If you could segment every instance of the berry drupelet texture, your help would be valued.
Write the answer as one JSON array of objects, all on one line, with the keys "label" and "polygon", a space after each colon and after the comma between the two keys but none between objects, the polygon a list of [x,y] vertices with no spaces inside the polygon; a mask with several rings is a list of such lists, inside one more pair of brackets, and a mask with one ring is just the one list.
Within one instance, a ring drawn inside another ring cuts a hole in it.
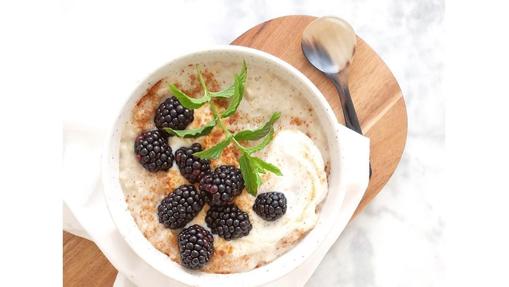
[{"label": "berry drupelet texture", "polygon": [[212,233],[217,234],[226,240],[230,240],[242,237],[248,235],[252,227],[247,213],[241,210],[236,205],[230,204],[232,205],[220,206],[212,206],[207,212],[205,220]]},{"label": "berry drupelet texture", "polygon": [[137,158],[144,168],[151,172],[166,171],[173,165],[173,157],[172,150],[167,141],[168,139],[166,134],[158,130],[142,132],[135,140],[134,150]]},{"label": "berry drupelet texture", "polygon": [[211,171],[210,166],[210,160],[202,159],[192,155],[196,152],[202,151],[202,147],[199,143],[195,143],[188,147],[182,147],[178,149],[175,153],[175,159],[176,163],[179,168],[181,174],[185,178],[191,183],[195,183],[199,182],[202,177]]},{"label": "berry drupelet texture", "polygon": [[201,269],[210,259],[214,250],[214,240],[211,233],[199,225],[195,224],[182,230],[182,231],[178,236],[178,243],[182,265],[187,268],[192,269]]},{"label": "berry drupelet texture", "polygon": [[168,228],[173,229],[182,228],[196,216],[204,206],[204,201],[201,192],[197,191],[193,185],[182,185],[176,189],[162,200],[158,207],[158,214],[159,222],[163,224]]},{"label": "berry drupelet texture", "polygon": [[234,166],[228,165],[224,165],[218,167],[212,172],[204,176],[200,181],[200,189],[204,194],[206,202],[212,205],[224,205],[232,203],[234,197],[240,194],[244,187],[244,181],[240,170]]},{"label": "berry drupelet texture", "polygon": [[171,128],[175,130],[182,130],[186,128],[194,119],[194,111],[186,108],[179,102],[177,98],[173,96],[167,99],[162,103],[159,106],[156,111],[154,122],[157,128],[161,130],[164,128]]},{"label": "berry drupelet texture", "polygon": [[287,206],[287,202],[286,198],[284,194],[280,192],[266,192],[258,195],[253,206],[253,209],[259,216],[268,221],[274,221],[278,219],[283,216],[286,212]]}]

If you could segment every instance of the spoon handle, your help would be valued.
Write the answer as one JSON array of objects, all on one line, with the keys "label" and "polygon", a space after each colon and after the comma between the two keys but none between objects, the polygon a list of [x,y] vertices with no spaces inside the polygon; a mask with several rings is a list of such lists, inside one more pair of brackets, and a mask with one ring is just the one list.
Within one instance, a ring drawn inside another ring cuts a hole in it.
[{"label": "spoon handle", "polygon": [[[348,84],[348,78],[347,69],[337,74],[336,73],[326,74],[328,78],[332,81],[336,88],[339,95],[343,113],[345,119],[345,123],[346,127],[353,130],[362,135],[363,135],[354,105],[349,91]],[[371,178],[372,172],[371,163],[369,163],[369,178]]]},{"label": "spoon handle", "polygon": [[362,130],[360,126],[353,102],[349,91],[347,79],[347,73],[343,72],[337,73],[327,74],[327,77],[332,81],[336,88],[339,95],[343,113],[345,121],[345,126],[353,130],[362,135]]}]

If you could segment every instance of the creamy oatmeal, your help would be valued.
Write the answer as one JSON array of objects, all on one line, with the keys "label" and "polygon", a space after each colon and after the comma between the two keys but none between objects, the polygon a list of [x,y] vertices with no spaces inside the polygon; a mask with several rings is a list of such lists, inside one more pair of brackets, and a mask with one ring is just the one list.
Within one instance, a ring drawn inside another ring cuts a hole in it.
[{"label": "creamy oatmeal", "polygon": [[[225,120],[233,132],[246,129],[255,129],[268,120],[273,112],[280,111],[282,116],[275,124],[275,138],[267,148],[255,154],[261,158],[276,165],[281,169],[283,176],[276,176],[269,173],[262,175],[263,183],[258,192],[278,191],[284,193],[287,199],[287,213],[278,220],[271,222],[262,220],[252,209],[255,197],[244,191],[233,201],[239,208],[248,213],[253,228],[247,236],[229,242],[214,234],[214,254],[208,263],[200,270],[215,273],[231,273],[247,271],[270,262],[291,248],[314,227],[318,219],[318,207],[325,197],[328,189],[327,185],[326,168],[329,157],[325,135],[313,110],[307,101],[291,83],[279,77],[264,66],[250,63],[244,98],[236,114]],[[158,222],[157,207],[163,198],[179,186],[188,183],[175,164],[169,171],[152,173],[145,170],[137,160],[133,150],[135,138],[142,132],[155,128],[153,121],[155,111],[160,103],[170,96],[167,84],[174,83],[189,95],[200,97],[202,92],[192,64],[178,68],[151,86],[133,108],[131,117],[123,126],[120,148],[120,180],[129,210],[139,228],[154,247],[166,254],[176,262],[180,261],[177,240],[178,230],[170,230]],[[225,88],[232,83],[232,77],[239,69],[240,63],[202,62],[203,75],[210,90],[215,91]],[[186,139],[170,137],[169,143],[173,151],[196,142],[207,148],[213,146],[223,138],[223,132],[216,127],[208,136]],[[239,153],[233,146],[228,146],[218,159],[211,162],[212,169],[222,164],[238,165]],[[204,125],[213,117],[206,104],[194,111],[194,120],[187,129]],[[187,225],[198,224],[208,229],[204,219],[209,206],[205,204],[204,209]],[[227,102],[217,101],[219,107]]]}]

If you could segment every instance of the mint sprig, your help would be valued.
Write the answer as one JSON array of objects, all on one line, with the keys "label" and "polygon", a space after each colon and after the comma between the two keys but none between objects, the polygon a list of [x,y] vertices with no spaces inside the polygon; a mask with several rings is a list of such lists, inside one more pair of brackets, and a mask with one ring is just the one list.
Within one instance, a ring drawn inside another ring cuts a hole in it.
[{"label": "mint sprig", "polygon": [[[209,134],[216,125],[224,132],[225,138],[215,145],[205,150],[193,154],[202,159],[216,159],[220,156],[224,149],[232,143],[240,150],[241,154],[239,161],[240,169],[248,192],[255,196],[259,187],[262,183],[261,175],[268,171],[281,177],[282,173],[278,167],[255,156],[253,154],[265,148],[272,140],[274,136],[274,130],[273,125],[282,115],[278,112],[274,113],[268,121],[262,126],[254,130],[243,130],[233,135],[225,125],[223,119],[235,114],[243,98],[247,76],[247,66],[245,60],[239,73],[235,75],[233,84],[224,90],[217,92],[210,92],[207,87],[199,68],[197,68],[198,78],[204,94],[201,98],[193,98],[188,96],[174,85],[169,86],[171,92],[180,102],[185,107],[189,109],[196,109],[208,103],[214,119],[204,126],[198,128],[185,130],[174,130],[170,128],[165,128],[166,132],[179,137],[197,137]],[[224,98],[229,99],[229,104],[220,114],[212,100],[214,98]],[[240,144],[239,141],[256,141],[260,140],[257,144],[247,147]]]},{"label": "mint sprig", "polygon": [[[263,149],[272,141],[274,133],[274,128],[271,124],[268,132],[259,144],[249,147],[245,147],[239,144],[235,137],[238,133],[234,136],[234,142],[238,144],[239,148],[241,149],[242,155],[239,160],[240,167],[245,183],[248,192],[254,196],[256,196],[258,189],[262,183],[260,175],[268,171],[281,177],[282,173],[278,167],[255,156],[252,156],[252,154]],[[271,123],[270,119],[267,123]]]},{"label": "mint sprig", "polygon": [[278,176],[282,176],[282,172],[278,167],[259,158],[251,155],[248,151],[244,151],[239,159],[240,169],[243,176],[244,182],[248,192],[254,196],[256,196],[258,189],[262,183],[260,174],[264,174],[268,171]]},{"label": "mint sprig", "polygon": [[[235,113],[243,97],[245,82],[247,78],[247,66],[245,60],[239,73],[235,75],[235,79],[233,85],[224,90],[217,92],[210,92],[207,87],[199,67],[196,68],[199,82],[203,90],[203,96],[199,98],[194,98],[189,96],[179,89],[173,84],[169,85],[169,90],[179,101],[185,108],[192,109],[197,109],[207,103],[213,106],[212,98],[231,98],[228,107],[221,113],[221,117],[224,118],[228,117]],[[187,130],[176,130],[169,128],[165,128],[165,131],[175,136],[186,138],[194,138],[209,134],[218,122],[216,117],[212,121],[201,127]]]}]

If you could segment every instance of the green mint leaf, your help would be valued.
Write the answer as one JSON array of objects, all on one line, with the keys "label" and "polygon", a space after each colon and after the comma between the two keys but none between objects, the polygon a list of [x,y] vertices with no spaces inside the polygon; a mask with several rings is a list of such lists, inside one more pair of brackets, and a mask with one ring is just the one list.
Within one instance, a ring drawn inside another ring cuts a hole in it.
[{"label": "green mint leaf", "polygon": [[268,122],[267,122],[261,127],[257,129],[253,130],[247,130],[241,131],[234,135],[234,137],[237,141],[246,140],[256,140],[260,139],[265,136],[269,133],[274,123],[280,118],[281,114],[280,112],[276,112],[272,114],[272,115]]},{"label": "green mint leaf", "polygon": [[229,98],[233,96],[234,94],[235,89],[235,85],[233,84],[224,90],[216,92],[209,92],[210,96],[213,98]]},{"label": "green mint leaf", "polygon": [[235,113],[242,100],[244,93],[245,87],[244,87],[247,76],[247,67],[245,62],[243,62],[243,66],[242,70],[239,74],[235,75],[234,84],[234,93],[227,108],[226,108],[221,115],[222,119],[230,116]]},{"label": "green mint leaf", "polygon": [[252,157],[250,157],[248,153],[243,153],[239,160],[240,169],[244,180],[245,185],[249,194],[256,196],[258,188],[261,184],[261,179],[258,173],[256,164],[252,161]]},{"label": "green mint leaf", "polygon": [[201,73],[201,71],[197,65],[196,68],[198,76],[199,81],[202,88],[206,97],[208,94],[208,89]]},{"label": "green mint leaf", "polygon": [[211,98],[209,94],[205,93],[201,98],[194,98],[190,97],[187,95],[173,84],[169,85],[170,92],[174,95],[185,108],[192,109],[196,109],[200,107],[204,104],[210,101]]},{"label": "green mint leaf", "polygon": [[274,129],[271,127],[268,134],[266,136],[260,143],[254,146],[245,148],[244,151],[249,154],[259,151],[266,147],[272,140],[274,135]]},{"label": "green mint leaf", "polygon": [[274,174],[280,176],[282,176],[282,173],[280,169],[276,166],[261,159],[257,157],[252,157],[252,161],[263,171],[259,171],[262,172],[265,170],[266,170],[273,173]]},{"label": "green mint leaf", "polygon": [[250,156],[248,153],[243,152],[239,160],[240,169],[242,174],[245,185],[249,194],[256,196],[258,189],[262,183],[260,173],[265,173],[265,171],[269,171],[279,176],[283,175],[282,174],[278,167],[259,158]]},{"label": "green mint leaf", "polygon": [[182,130],[176,130],[169,128],[164,128],[165,131],[170,134],[173,135],[183,138],[194,138],[206,135],[210,133],[216,124],[217,120],[216,118],[215,118],[205,125],[201,127],[192,129]]},{"label": "green mint leaf", "polygon": [[[235,91],[235,83],[234,83],[227,88],[221,91],[215,92],[211,92],[209,91],[210,96],[213,98],[230,98],[234,95]],[[247,65],[245,61],[243,61],[243,65],[240,72],[236,75],[244,85],[247,77]]]},{"label": "green mint leaf", "polygon": [[205,150],[198,152],[192,154],[202,159],[215,159],[219,157],[223,150],[225,148],[229,145],[232,139],[232,135],[228,135],[227,137],[220,142],[214,146]]},{"label": "green mint leaf", "polygon": [[233,95],[227,108],[222,112],[221,117],[224,118],[228,117],[235,113],[243,97],[243,93],[244,87],[243,89],[243,84],[240,83],[240,79],[237,77],[235,77],[235,88],[234,95]]},{"label": "green mint leaf", "polygon": [[237,75],[244,84],[247,78],[247,64],[244,59],[241,67],[241,71]]}]

